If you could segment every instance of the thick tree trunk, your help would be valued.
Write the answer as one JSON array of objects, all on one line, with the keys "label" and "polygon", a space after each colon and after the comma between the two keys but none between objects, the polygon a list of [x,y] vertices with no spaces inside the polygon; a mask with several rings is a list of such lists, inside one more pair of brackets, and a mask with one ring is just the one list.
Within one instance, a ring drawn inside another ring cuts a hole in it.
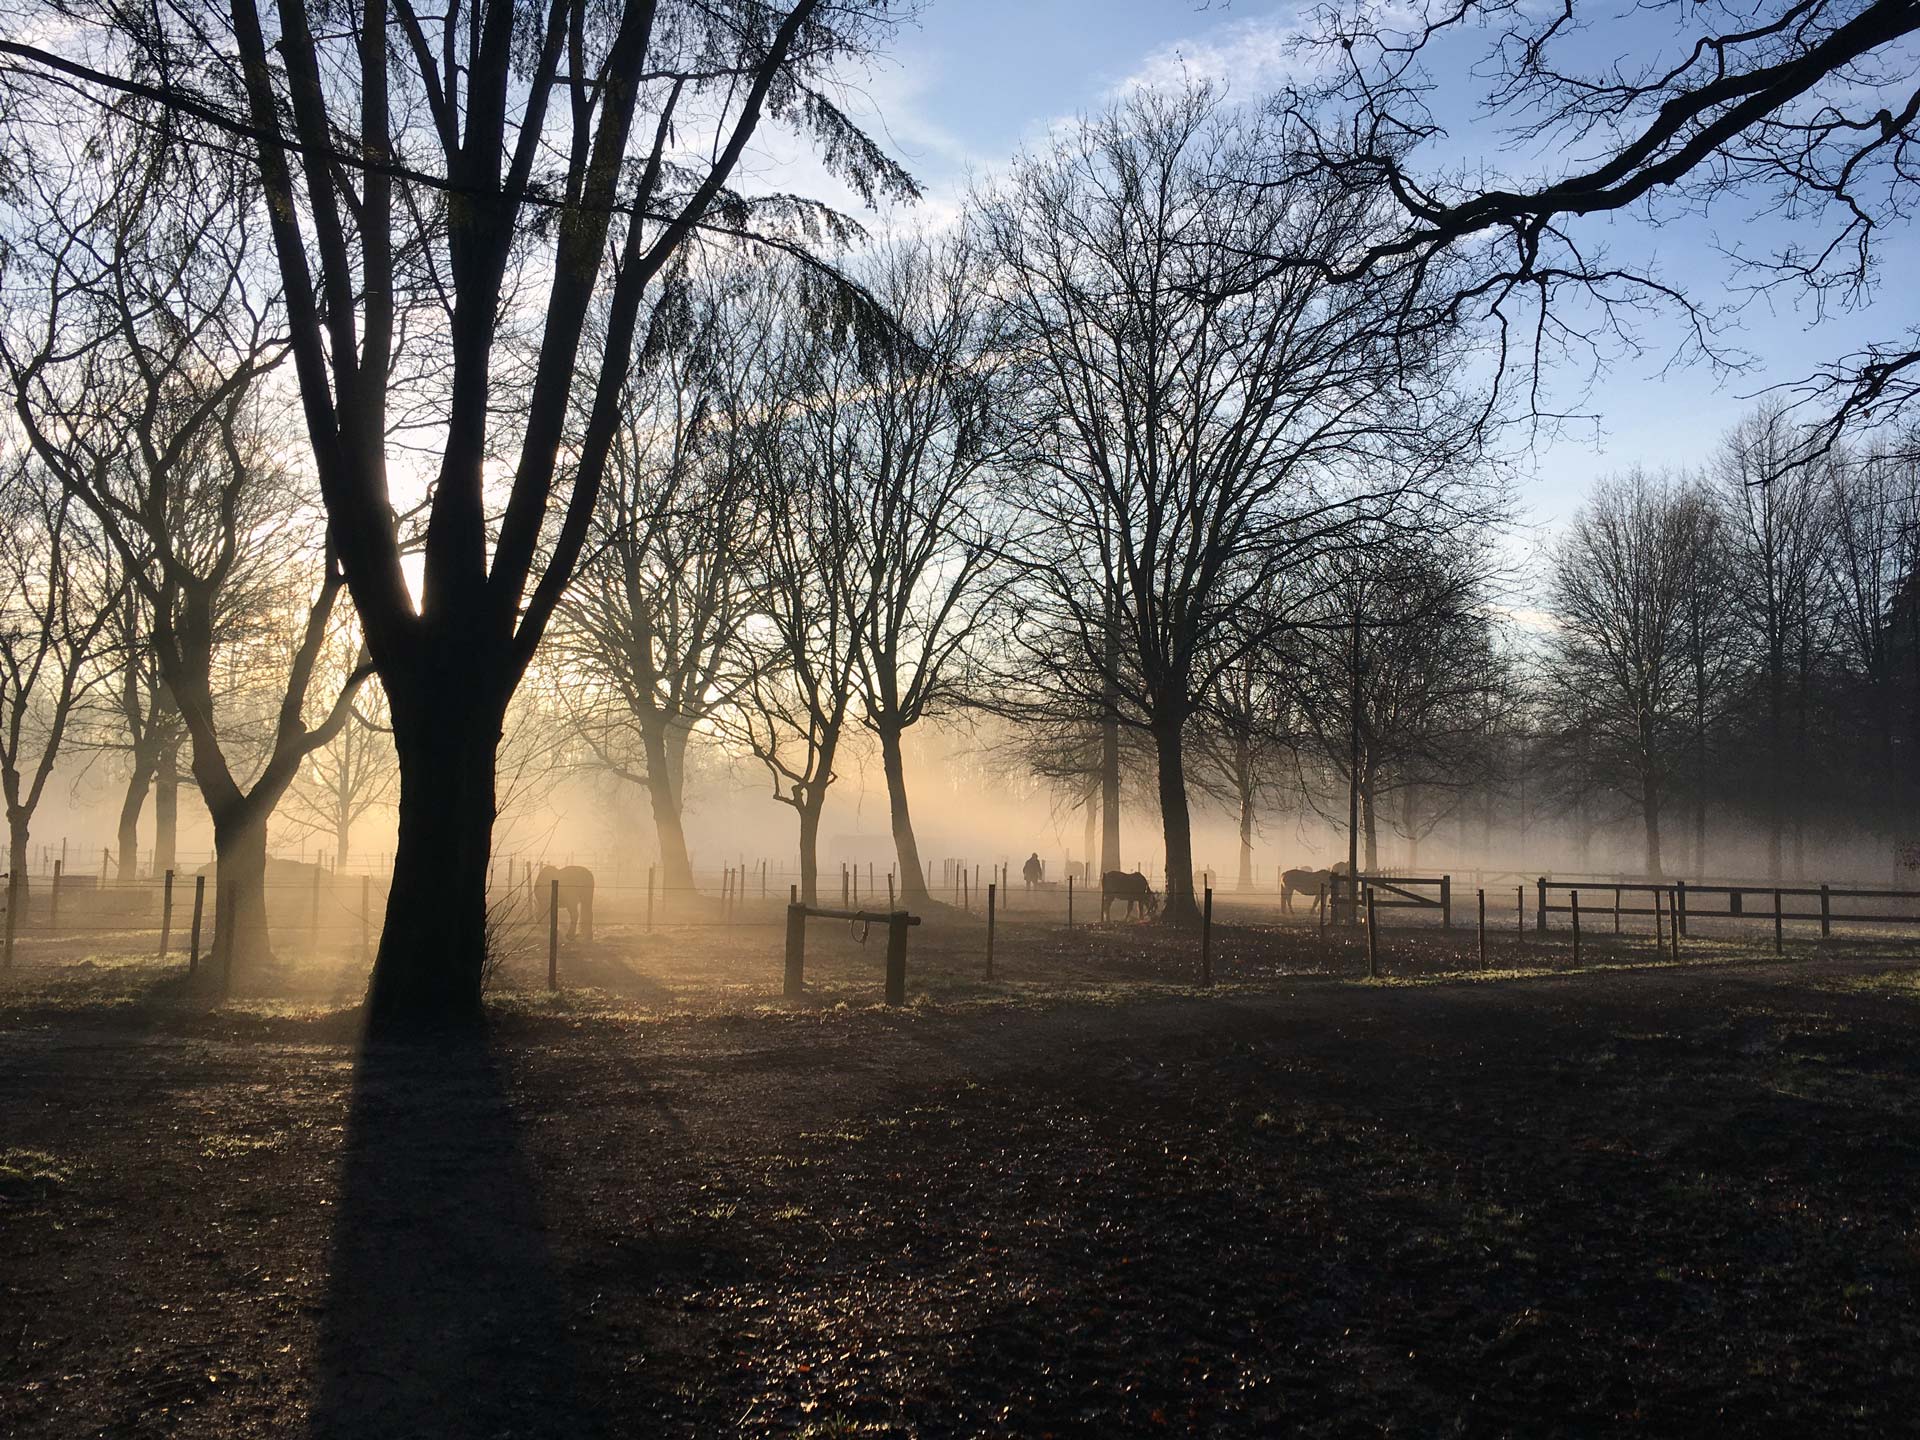
[{"label": "thick tree trunk", "polygon": [[152,781],[154,766],[154,757],[137,749],[132,754],[132,766],[118,817],[116,874],[119,881],[126,883],[136,880],[138,871],[138,824]]},{"label": "thick tree trunk", "polygon": [[881,745],[884,774],[888,792],[892,832],[898,863],[901,904],[910,906],[927,904],[929,899],[911,818],[905,782],[901,732],[897,725],[877,726]]},{"label": "thick tree trunk", "polygon": [[655,827],[664,888],[669,893],[690,894],[693,888],[691,860],[685,837],[682,806],[682,782],[686,737],[683,729],[677,735],[671,721],[642,726],[643,747],[647,763],[648,792]]},{"label": "thick tree trunk", "polygon": [[333,870],[338,872],[347,864],[351,850],[352,817],[344,808],[337,816],[335,830],[335,850],[331,861]]},{"label": "thick tree trunk", "polygon": [[28,886],[30,860],[28,817],[18,812],[9,815],[8,909],[4,923],[5,965],[12,966],[15,935],[27,924]]},{"label": "thick tree trunk", "polygon": [[256,795],[214,814],[215,884],[214,935],[210,953],[212,982],[225,993],[272,962],[266,907],[265,876],[267,853],[267,821],[273,806]]},{"label": "thick tree trunk", "polygon": [[824,795],[816,797],[811,796],[796,807],[799,823],[800,898],[803,905],[819,905],[818,886],[818,833],[824,802]]},{"label": "thick tree trunk", "polygon": [[1236,737],[1236,776],[1239,806],[1239,856],[1237,886],[1242,891],[1250,890],[1254,885],[1253,860],[1254,785],[1250,748],[1244,736]]},{"label": "thick tree trunk", "polygon": [[436,694],[403,700],[390,689],[394,735],[400,770],[399,824],[385,921],[369,989],[368,1030],[373,1035],[394,1035],[470,1026],[482,1019],[482,982],[488,950],[486,885],[496,811],[495,768],[507,695],[487,695],[476,686],[435,688]]},{"label": "thick tree trunk", "polygon": [[162,749],[157,761],[154,784],[154,804],[155,838],[153,868],[156,875],[176,868],[179,785],[178,756],[178,739]]},{"label": "thick tree trunk", "polygon": [[1658,793],[1651,784],[1642,786],[1642,808],[1645,840],[1646,867],[1649,878],[1657,880],[1663,878],[1663,867],[1660,824],[1660,806]]},{"label": "thick tree trunk", "polygon": [[1161,913],[1162,920],[1174,924],[1196,924],[1200,917],[1194,889],[1190,814],[1184,776],[1183,732],[1180,724],[1157,726],[1155,733],[1158,768],[1158,786],[1166,859],[1165,898]]}]

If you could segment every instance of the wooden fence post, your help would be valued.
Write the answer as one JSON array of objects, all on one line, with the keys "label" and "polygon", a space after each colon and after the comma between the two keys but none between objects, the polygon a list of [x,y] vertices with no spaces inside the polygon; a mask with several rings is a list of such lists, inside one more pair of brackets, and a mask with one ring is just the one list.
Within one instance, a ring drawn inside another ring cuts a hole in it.
[{"label": "wooden fence post", "polygon": [[1205,887],[1202,918],[1201,984],[1205,987],[1212,987],[1211,939],[1211,920],[1213,904],[1213,891],[1210,885]]},{"label": "wooden fence post", "polygon": [[1451,877],[1449,873],[1441,877],[1440,884],[1440,894],[1442,913],[1443,931],[1450,931],[1452,927],[1451,918]]},{"label": "wooden fence post", "polygon": [[1683,937],[1682,930],[1684,913],[1681,889],[1676,889],[1669,897],[1669,906],[1671,919],[1670,942],[1670,952],[1674,961],[1678,962],[1680,958],[1680,942]]},{"label": "wooden fence post", "polygon": [[1365,898],[1368,964],[1368,975],[1370,979],[1377,978],[1378,972],[1377,930],[1374,886],[1368,885],[1365,891]]},{"label": "wooden fence post", "polygon": [[59,898],[64,866],[64,858],[54,859],[50,896],[49,934],[53,933],[57,930]]},{"label": "wooden fence post", "polygon": [[986,979],[991,982],[994,977],[994,958],[997,888],[997,883],[989,882],[987,889],[987,936],[986,959]]},{"label": "wooden fence post", "polygon": [[196,972],[201,938],[206,876],[196,874],[194,902],[190,938],[189,971],[190,975]]},{"label": "wooden fence post", "polygon": [[1519,941],[1524,946],[1525,930],[1524,903],[1524,886],[1516,886],[1516,928]]},{"label": "wooden fence post", "polygon": [[1783,953],[1783,936],[1782,891],[1777,886],[1773,891],[1774,952],[1777,956]]},{"label": "wooden fence post", "polygon": [[548,990],[557,991],[558,923],[559,882],[557,878],[550,882],[549,945]]},{"label": "wooden fence post", "polygon": [[1617,884],[1613,886],[1613,932],[1616,937],[1621,933],[1621,903],[1622,887]]},{"label": "wooden fence post", "polygon": [[850,898],[850,876],[847,864],[842,862],[842,908],[849,908]]},{"label": "wooden fence post", "polygon": [[646,912],[646,928],[650,933],[653,928],[656,866],[650,865],[648,870]]},{"label": "wooden fence post", "polygon": [[1570,890],[1570,909],[1572,944],[1572,962],[1575,968],[1579,967],[1581,954],[1581,937],[1578,889]]},{"label": "wooden fence post", "polygon": [[1070,870],[1067,876],[1067,901],[1066,924],[1067,928],[1071,929],[1073,925],[1073,909],[1074,887],[1073,877]]},{"label": "wooden fence post", "polygon": [[1830,937],[1830,885],[1823,882],[1820,887],[1820,907],[1821,935],[1823,940]]},{"label": "wooden fence post", "polygon": [[1331,903],[1328,893],[1328,887],[1326,883],[1322,883],[1317,887],[1316,902],[1316,910],[1318,915],[1319,929],[1324,933],[1328,922],[1328,913]]},{"label": "wooden fence post", "polygon": [[1662,892],[1656,887],[1653,891],[1653,906],[1656,924],[1656,952],[1664,951],[1665,945],[1663,922]]},{"label": "wooden fence post", "polygon": [[1686,882],[1682,879],[1677,882],[1675,890],[1673,920],[1675,928],[1675,940],[1676,948],[1679,939],[1687,937]]},{"label": "wooden fence post", "polygon": [[1536,928],[1537,932],[1544,935],[1547,931],[1547,892],[1548,882],[1543,875],[1538,881],[1538,898],[1536,918]]},{"label": "wooden fence post", "polygon": [[1486,893],[1484,887],[1477,889],[1478,925],[1477,929],[1478,945],[1478,961],[1480,968],[1485,969],[1487,965],[1486,940]]},{"label": "wooden fence post", "polygon": [[[169,869],[164,873],[163,886],[163,911],[158,957],[164,961],[169,949],[173,901],[174,871]],[[11,908],[9,918],[9,930],[11,930]]]},{"label": "wooden fence post", "polygon": [[889,916],[886,962],[885,1003],[890,1006],[904,1005],[906,973],[908,918],[907,912],[896,911]]},{"label": "wooden fence post", "polygon": [[790,900],[787,912],[784,993],[787,998],[798,998],[804,991],[804,960],[805,910],[797,901],[797,886],[790,887]]}]

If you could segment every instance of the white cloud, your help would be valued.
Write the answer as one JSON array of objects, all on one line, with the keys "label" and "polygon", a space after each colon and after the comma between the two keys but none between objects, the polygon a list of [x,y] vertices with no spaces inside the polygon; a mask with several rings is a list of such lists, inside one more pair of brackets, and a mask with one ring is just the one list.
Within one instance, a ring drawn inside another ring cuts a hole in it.
[{"label": "white cloud", "polygon": [[1245,99],[1310,72],[1314,62],[1294,47],[1305,28],[1300,10],[1257,17],[1246,17],[1218,25],[1195,36],[1170,43],[1147,54],[1134,71],[1112,87],[1111,94],[1123,94],[1131,90],[1176,87],[1188,82],[1209,81],[1224,86],[1238,98]]}]

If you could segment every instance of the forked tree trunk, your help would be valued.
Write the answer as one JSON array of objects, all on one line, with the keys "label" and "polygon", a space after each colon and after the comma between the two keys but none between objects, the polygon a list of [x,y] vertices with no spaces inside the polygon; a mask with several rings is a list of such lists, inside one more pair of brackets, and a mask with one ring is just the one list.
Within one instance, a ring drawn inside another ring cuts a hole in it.
[{"label": "forked tree trunk", "polygon": [[400,781],[397,837],[385,920],[368,996],[368,1033],[387,1036],[476,1025],[482,1017],[482,985],[487,947],[486,883],[496,811],[495,770],[506,705],[505,693],[490,694],[477,682],[454,692],[406,698],[389,690]]},{"label": "forked tree trunk", "polygon": [[138,823],[153,781],[157,755],[143,747],[137,747],[132,753],[132,764],[118,817],[116,874],[119,881],[126,883],[138,878]]},{"label": "forked tree trunk", "polygon": [[693,886],[691,860],[685,837],[682,804],[686,736],[669,721],[660,724],[646,723],[641,728],[647,767],[648,794],[655,826],[664,887],[670,893],[691,893]]},{"label": "forked tree trunk", "polygon": [[256,795],[214,814],[215,870],[214,936],[210,952],[210,981],[223,992],[229,992],[248,975],[270,964],[272,957],[266,909],[265,876],[267,853],[267,820],[274,806]]},{"label": "forked tree trunk", "polygon": [[877,727],[881,744],[884,771],[888,792],[892,832],[897,856],[900,902],[903,906],[926,905],[930,898],[926,889],[923,869],[912,824],[905,781],[901,734],[899,726],[883,724]]},{"label": "forked tree trunk", "polygon": [[1174,724],[1155,727],[1155,736],[1158,766],[1158,787],[1166,855],[1166,893],[1161,915],[1170,924],[1196,924],[1200,917],[1194,889],[1190,814],[1184,776],[1183,727]]}]

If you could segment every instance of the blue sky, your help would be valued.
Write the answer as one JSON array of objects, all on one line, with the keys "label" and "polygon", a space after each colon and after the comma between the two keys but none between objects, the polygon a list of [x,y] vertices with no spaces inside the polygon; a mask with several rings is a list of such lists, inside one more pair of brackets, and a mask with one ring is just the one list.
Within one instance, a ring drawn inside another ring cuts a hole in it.
[{"label": "blue sky", "polygon": [[[918,23],[904,30],[892,58],[874,69],[866,95],[886,139],[928,188],[927,216],[949,215],[964,194],[969,174],[983,177],[1064,118],[1101,105],[1127,84],[1177,79],[1183,69],[1225,82],[1236,99],[1257,97],[1286,73],[1286,35],[1297,25],[1297,3],[1198,4],[1185,0],[928,0]],[[1750,396],[1768,383],[1788,380],[1865,339],[1894,337],[1914,318],[1913,287],[1888,285],[1867,314],[1828,316],[1811,335],[1812,316],[1790,296],[1774,307],[1748,305],[1726,338],[1757,358],[1754,369],[1724,377],[1703,364],[1665,370],[1683,332],[1671,317],[1654,317],[1638,327],[1645,355],[1619,359],[1585,400],[1599,424],[1575,428],[1526,458],[1521,496],[1530,519],[1549,525],[1569,513],[1596,475],[1631,465],[1697,464],[1752,403]],[[1651,229],[1635,214],[1583,226],[1584,241],[1603,241],[1620,261],[1655,260],[1663,278],[1702,298],[1726,299],[1729,269],[1716,248],[1731,243],[1764,244],[1783,232],[1780,222],[1762,214],[1725,212]],[[1469,65],[1486,41],[1479,32],[1453,53],[1438,56],[1448,155],[1505,169],[1530,169],[1538,158],[1507,153],[1500,132],[1475,116]],[[1631,0],[1616,0],[1629,20],[1595,32],[1606,45],[1670,40],[1669,20],[1630,11]],[[1920,256],[1911,238],[1896,236],[1887,254],[1889,274],[1909,273]],[[1563,402],[1578,399],[1575,375],[1558,378]]]}]

